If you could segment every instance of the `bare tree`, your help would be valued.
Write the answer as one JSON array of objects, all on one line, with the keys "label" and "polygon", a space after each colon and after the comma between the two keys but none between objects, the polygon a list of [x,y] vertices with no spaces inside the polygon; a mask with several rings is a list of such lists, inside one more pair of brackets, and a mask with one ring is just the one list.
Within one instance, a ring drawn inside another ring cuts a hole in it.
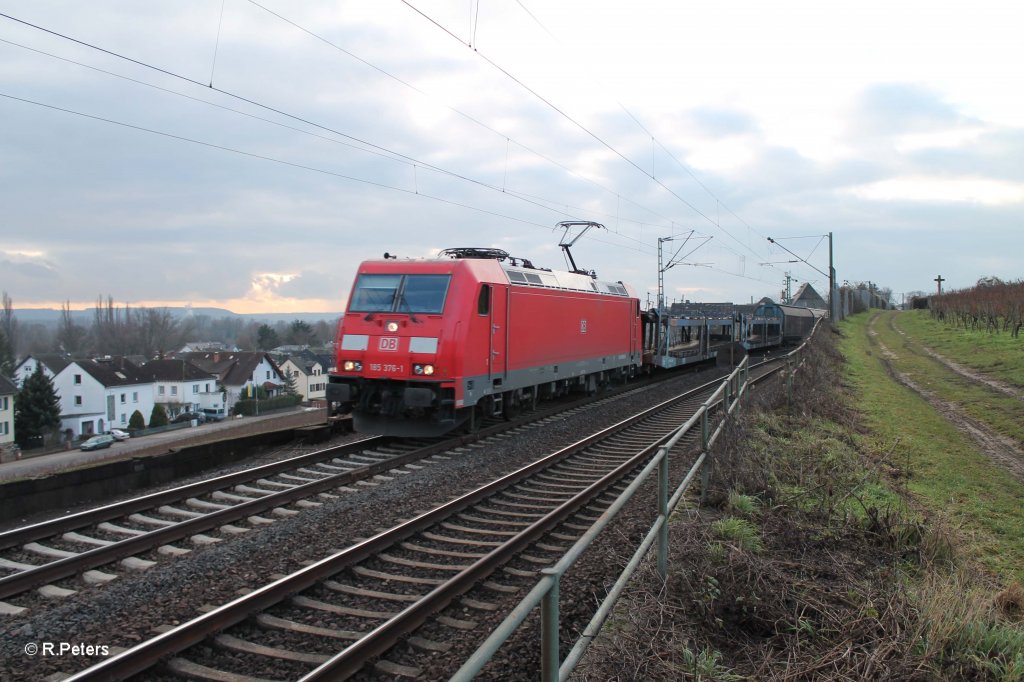
[{"label": "bare tree", "polygon": [[2,313],[0,313],[0,327],[5,335],[12,354],[17,355],[19,350],[18,323],[14,313],[12,300],[5,290],[2,295]]},{"label": "bare tree", "polygon": [[139,320],[138,329],[138,344],[135,351],[148,357],[159,355],[182,345],[191,331],[191,324],[180,325],[166,308],[156,309],[140,308],[134,316]]},{"label": "bare tree", "polygon": [[69,300],[61,305],[61,318],[56,335],[57,348],[73,356],[78,355],[86,351],[88,342],[88,331],[82,326],[75,322],[71,313]]}]

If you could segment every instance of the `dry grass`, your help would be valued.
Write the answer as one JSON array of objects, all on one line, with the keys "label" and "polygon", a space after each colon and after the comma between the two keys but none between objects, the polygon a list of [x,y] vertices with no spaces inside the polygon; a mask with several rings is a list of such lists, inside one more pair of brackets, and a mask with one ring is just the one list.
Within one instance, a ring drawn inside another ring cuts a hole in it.
[{"label": "dry grass", "polygon": [[760,390],[744,408],[743,417],[718,446],[708,504],[672,525],[670,574],[664,582],[652,567],[644,567],[575,677],[588,680],[863,680],[985,679],[1018,682],[1024,681],[1024,630],[1020,627],[1024,590],[1017,583],[997,594],[979,572],[962,566],[953,536],[939,525],[920,516],[901,496],[896,442],[882,451],[864,450],[857,417],[847,406],[839,376],[840,361],[828,338],[819,338],[794,380],[794,402],[788,403],[783,392]]}]

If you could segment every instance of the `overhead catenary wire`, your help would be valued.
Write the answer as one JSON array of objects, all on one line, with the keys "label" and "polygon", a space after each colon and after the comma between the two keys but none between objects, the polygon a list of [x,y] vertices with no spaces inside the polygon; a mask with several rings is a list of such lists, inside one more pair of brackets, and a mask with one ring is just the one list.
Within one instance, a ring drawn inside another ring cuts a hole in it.
[{"label": "overhead catenary wire", "polygon": [[[1,17],[128,62],[223,95],[342,137],[356,143],[348,146],[412,165],[418,165],[455,178],[497,191],[503,191],[499,187],[406,155],[316,122],[222,88],[212,86],[175,72],[39,25],[0,12]],[[341,144],[346,143],[322,136],[229,107],[191,96],[36,49],[6,40],[4,42],[103,73],[226,110],[279,126]],[[424,96],[430,97],[421,90],[381,68],[322,37],[291,20],[253,0],[247,0],[254,6],[394,80]],[[514,140],[509,140],[525,150],[610,193],[613,191],[579,175],[567,167]],[[502,134],[482,122],[452,107],[447,108],[495,134]],[[550,208],[527,198],[522,193],[506,192],[538,207]],[[632,205],[658,216],[657,213],[627,198]],[[560,217],[576,217],[561,211],[556,211]],[[658,215],[667,222],[671,219]],[[548,201],[552,205],[561,202]]]},{"label": "overhead catenary wire", "polygon": [[[669,223],[672,219],[592,179],[584,176],[548,155],[489,125],[485,122],[458,108],[447,104],[440,104],[446,109],[475,125],[559,168],[568,174],[605,192],[615,195],[635,207]],[[426,91],[332,41],[318,33],[278,12],[267,7],[256,0],[246,0],[252,5],[303,33],[361,63],[371,69],[424,97],[436,102],[436,98]]]},{"label": "overhead catenary wire", "polygon": [[[547,210],[556,210],[560,216],[567,217],[578,217],[570,214],[566,211],[559,211],[552,208],[551,204],[562,203],[545,200],[547,204],[531,200],[526,193],[510,191],[506,188],[498,187],[446,169],[419,160],[407,155],[399,153],[387,148],[321,124],[304,117],[294,115],[279,108],[267,105],[255,99],[243,96],[225,89],[212,86],[212,76],[210,84],[202,83],[196,80],[171,71],[87,42],[17,18],[0,12],[0,16],[32,28],[98,51],[106,54],[188,83],[193,84],[273,113],[302,123],[349,140],[355,144],[350,144],[321,135],[283,124],[279,122],[218,104],[197,98],[181,93],[116,74],[60,57],[57,58],[121,78],[155,88],[163,91],[227,110],[259,120],[317,137],[340,144],[345,144],[359,150],[376,154],[389,159],[406,163],[412,166],[425,168],[496,191],[501,191],[539,207]],[[248,152],[237,150],[221,145],[203,142],[150,129],[148,132],[208,146],[246,155],[255,158],[260,158],[314,171],[333,175],[337,177],[384,187],[405,191],[382,183],[376,183],[365,179],[307,166]],[[440,197],[425,195],[433,199],[454,205],[467,207],[473,210],[500,216],[528,224],[537,225],[529,220],[524,220],[498,213],[484,210],[455,201],[447,200]],[[658,214],[620,194],[616,193],[617,197],[654,214]],[[623,218],[624,221],[638,225],[642,228],[645,222],[631,219]],[[512,142],[532,153],[537,154],[537,152],[507,137]],[[110,122],[135,128],[139,130],[148,130],[142,127],[125,124],[111,120]],[[373,68],[377,68],[368,62],[352,55],[353,57],[362,61]],[[553,162],[558,166],[570,172],[573,172],[563,165]],[[612,147],[595,136],[603,144],[614,151]],[[722,270],[722,272],[734,276],[739,276],[734,273]],[[26,47],[26,48],[44,54],[48,54],[41,51]],[[670,219],[664,216],[659,216],[669,223]],[[697,210],[699,214],[708,219],[706,215]],[[81,115],[92,116],[66,110],[70,113],[77,113]],[[627,237],[623,233],[618,232],[620,237]],[[258,3],[252,2],[256,7],[261,7]],[[41,106],[52,106],[41,103],[37,103]],[[59,107],[51,107],[56,110],[63,110]],[[690,204],[680,197],[684,204]],[[18,45],[9,41],[4,41],[10,44]],[[99,117],[91,117],[100,120],[104,120]],[[625,156],[618,155],[628,161]],[[575,177],[582,177],[574,173]],[[608,188],[601,188],[611,192]],[[547,158],[542,155],[538,154],[542,158]],[[648,223],[655,226],[655,223]]]},{"label": "overhead catenary wire", "polygon": [[[293,126],[248,112],[187,94],[110,71],[2,38],[0,42],[116,78],[238,115],[256,120],[274,126],[391,160],[397,160],[392,156],[374,149],[370,149],[325,135]],[[539,207],[551,210],[563,218],[573,217],[585,211],[607,218],[613,218],[612,214],[602,213],[592,208],[588,209],[583,208],[509,188],[503,188],[501,192],[520,198]],[[636,238],[624,233],[617,233],[619,237],[630,241],[639,242]],[[640,225],[645,224],[640,221],[624,218],[623,220]],[[403,160],[398,160],[403,163],[409,163]],[[416,164],[409,164],[415,168]]]},{"label": "overhead catenary wire", "polygon": [[[482,53],[475,47],[467,45],[482,59],[571,123],[628,164],[649,178],[682,203],[708,222],[714,226],[715,221],[691,203],[645,170],[635,162],[541,94],[500,65]],[[466,44],[449,30],[414,6],[407,0],[400,0],[406,5],[462,44]]]},{"label": "overhead catenary wire", "polygon": [[[702,218],[722,231],[739,244],[749,250],[756,256],[762,256],[752,248],[738,239],[722,227],[717,220],[713,219],[660,180],[652,172],[648,172],[635,162],[609,143],[519,78],[480,51],[478,46],[472,43],[467,45],[483,60],[596,141],[638,171],[646,176]],[[407,0],[401,0],[405,5],[453,38],[461,44],[465,44],[458,36]],[[733,211],[725,207],[734,215]]]},{"label": "overhead catenary wire", "polygon": [[478,212],[545,229],[550,229],[549,225],[523,219],[418,191],[316,167],[230,147],[171,133],[53,105],[0,92],[0,97],[60,112],[175,140],[303,170],[317,173],[393,191],[419,196]]}]

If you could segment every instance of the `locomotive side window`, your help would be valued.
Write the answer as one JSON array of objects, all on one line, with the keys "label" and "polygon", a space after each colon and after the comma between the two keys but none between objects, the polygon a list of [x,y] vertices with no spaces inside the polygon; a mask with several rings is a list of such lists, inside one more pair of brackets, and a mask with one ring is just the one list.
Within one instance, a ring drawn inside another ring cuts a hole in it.
[{"label": "locomotive side window", "polygon": [[490,285],[484,284],[481,287],[478,299],[478,315],[488,315],[490,311],[490,292],[491,290]]},{"label": "locomotive side window", "polygon": [[358,279],[352,302],[349,308],[350,312],[396,312],[438,314],[442,312],[450,279],[450,275],[418,275],[362,274]]},{"label": "locomotive side window", "polygon": [[361,274],[358,280],[350,310],[356,312],[390,312],[394,305],[397,290],[401,281],[401,275],[373,274]]}]

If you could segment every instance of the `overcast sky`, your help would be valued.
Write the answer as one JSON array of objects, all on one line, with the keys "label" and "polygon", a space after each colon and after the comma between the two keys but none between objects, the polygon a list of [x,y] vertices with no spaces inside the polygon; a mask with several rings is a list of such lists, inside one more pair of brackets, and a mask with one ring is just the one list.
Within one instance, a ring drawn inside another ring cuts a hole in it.
[{"label": "overcast sky", "polygon": [[741,302],[779,294],[785,273],[827,291],[828,232],[833,233],[838,281],[871,281],[898,293],[933,289],[940,273],[946,288],[970,287],[980,276],[1024,277],[1024,89],[1022,85],[1024,5],[1013,0],[958,2],[744,2],[507,0],[309,1],[258,0],[0,0],[0,179],[0,285],[19,307],[86,307],[109,295],[120,304],[220,306],[239,312],[341,311],[359,261],[385,253],[418,258],[452,246],[497,246],[541,266],[564,268],[559,220],[597,220],[608,229],[587,233],[572,250],[578,264],[655,297],[658,237],[667,237],[665,260],[681,246],[685,261],[664,275],[668,299]]}]

